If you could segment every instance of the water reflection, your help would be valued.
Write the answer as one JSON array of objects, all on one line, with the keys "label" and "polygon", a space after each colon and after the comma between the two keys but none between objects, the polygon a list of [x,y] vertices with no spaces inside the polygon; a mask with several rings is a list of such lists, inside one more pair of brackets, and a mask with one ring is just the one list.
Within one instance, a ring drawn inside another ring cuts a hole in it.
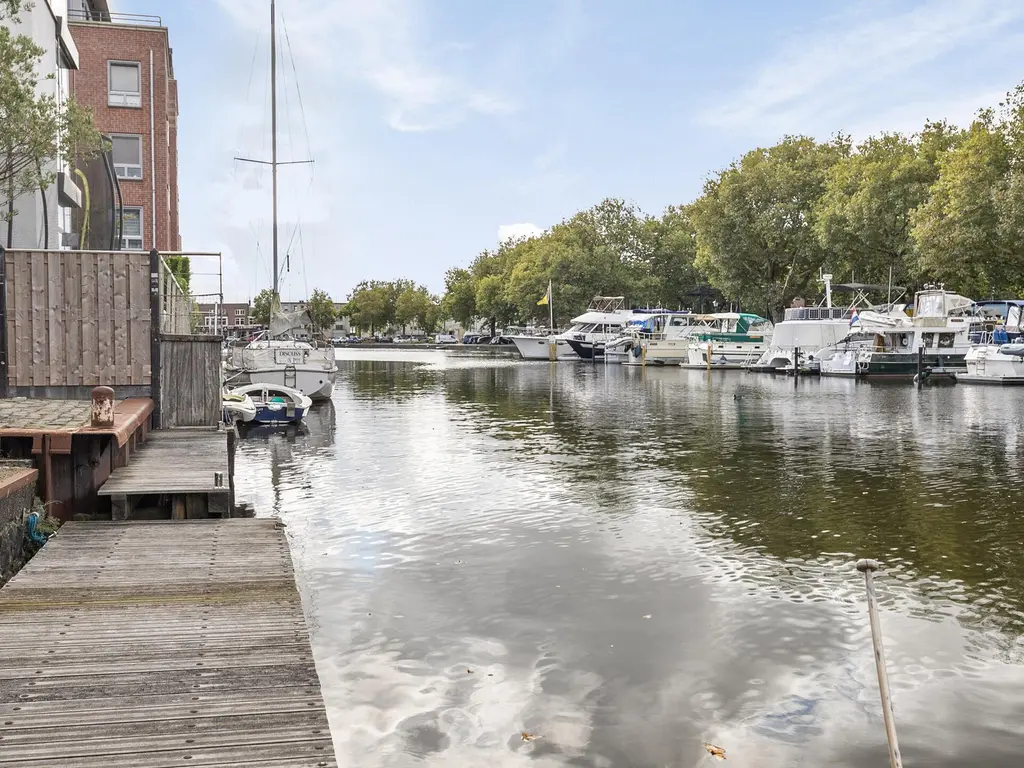
[{"label": "water reflection", "polygon": [[1024,703],[1019,665],[1024,583],[1014,491],[1023,478],[1017,439],[1023,393],[999,389],[880,387],[833,379],[797,381],[737,373],[514,363],[395,352],[352,353],[341,363],[334,405],[307,420],[309,434],[244,440],[239,449],[239,488],[262,514],[277,513],[287,520],[341,764],[702,766],[701,740],[723,744],[732,766],[885,765],[885,746],[856,557],[870,555],[884,561],[884,620],[905,765],[1017,765]]}]

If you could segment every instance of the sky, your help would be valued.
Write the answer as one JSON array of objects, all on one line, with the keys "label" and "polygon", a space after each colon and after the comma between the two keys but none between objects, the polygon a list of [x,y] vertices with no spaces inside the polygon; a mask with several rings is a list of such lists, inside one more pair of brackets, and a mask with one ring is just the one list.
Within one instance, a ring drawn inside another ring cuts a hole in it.
[{"label": "sky", "polygon": [[[317,287],[342,301],[360,280],[410,278],[440,294],[446,268],[467,264],[506,237],[536,233],[608,197],[621,197],[654,214],[699,196],[704,179],[754,147],[772,144],[788,133],[825,139],[839,131],[860,139],[884,130],[917,131],[929,118],[967,125],[978,108],[995,106],[1024,76],[1018,64],[1024,36],[1024,3],[1019,0],[794,0],[773,4],[752,0],[519,0],[513,3],[449,0],[278,0],[279,160],[315,162],[280,168],[280,253],[290,255],[280,288],[285,301],[304,298]],[[116,0],[116,11],[160,15],[169,29],[179,92],[179,175],[181,233],[185,250],[223,252],[225,301],[247,300],[271,283],[271,185],[267,167],[234,161],[235,156],[270,160],[269,55],[269,0]],[[217,278],[204,274],[192,279],[195,292],[215,291]],[[195,261],[192,272],[216,272],[214,264]]]}]

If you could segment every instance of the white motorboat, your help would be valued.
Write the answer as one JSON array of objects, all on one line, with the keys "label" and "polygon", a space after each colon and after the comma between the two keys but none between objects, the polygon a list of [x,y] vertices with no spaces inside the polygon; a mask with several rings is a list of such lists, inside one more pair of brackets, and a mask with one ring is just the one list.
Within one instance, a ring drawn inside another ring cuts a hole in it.
[{"label": "white motorboat", "polygon": [[773,326],[770,320],[751,313],[722,312],[710,315],[712,328],[699,331],[685,339],[688,345],[686,362],[682,363],[682,367],[727,369],[747,367],[756,362],[770,345],[773,334]]},{"label": "white motorboat", "polygon": [[223,422],[227,424],[232,424],[237,422],[246,423],[251,422],[257,414],[257,409],[251,398],[246,394],[229,392],[225,392],[222,397]]},{"label": "white motorboat", "polygon": [[314,400],[323,400],[331,398],[337,373],[334,348],[331,344],[316,344],[291,338],[269,338],[262,336],[243,347],[232,347],[231,357],[226,366],[226,375],[233,384],[247,383],[256,384],[263,383],[294,388],[304,393]]},{"label": "white motorboat", "polygon": [[598,358],[603,356],[605,343],[621,333],[632,312],[625,308],[625,297],[606,297],[596,296],[592,301],[586,312],[572,319],[570,328],[562,333],[549,335],[514,335],[509,337],[524,359],[541,360],[592,359],[596,353]]},{"label": "white motorboat", "polygon": [[259,423],[294,423],[302,421],[312,404],[311,398],[302,392],[292,387],[262,383],[252,383],[232,389],[229,394],[247,396],[255,407],[256,412],[251,421]]},{"label": "white motorboat", "polygon": [[1024,385],[1024,344],[1020,343],[974,345],[968,350],[965,356],[966,373],[957,373],[958,383],[976,384]]},{"label": "white motorboat", "polygon": [[578,360],[578,357],[560,333],[552,333],[536,332],[508,336],[524,360]]},{"label": "white motorboat", "polygon": [[655,320],[655,326],[649,337],[640,339],[638,345],[631,349],[629,358],[625,361],[625,365],[677,365],[688,362],[688,357],[690,342],[695,335],[713,330],[713,315],[684,312],[671,312]]},{"label": "white motorboat", "polygon": [[833,376],[887,378],[912,378],[920,371],[965,372],[965,355],[971,346],[970,333],[978,318],[972,300],[940,288],[930,287],[916,293],[913,317],[869,311],[853,315],[850,322],[850,333],[838,343],[819,351],[818,356],[821,376]]}]

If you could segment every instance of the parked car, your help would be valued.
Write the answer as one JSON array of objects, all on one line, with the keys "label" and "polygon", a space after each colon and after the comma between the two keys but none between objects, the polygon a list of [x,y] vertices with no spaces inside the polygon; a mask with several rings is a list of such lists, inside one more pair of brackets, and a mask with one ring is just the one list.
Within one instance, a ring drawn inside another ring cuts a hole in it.
[{"label": "parked car", "polygon": [[436,344],[457,344],[458,340],[453,334],[445,333],[441,333],[436,336],[434,340]]},{"label": "parked car", "polygon": [[470,343],[477,344],[489,344],[492,337],[489,335],[479,335],[474,337],[473,341]]},{"label": "parked car", "polygon": [[490,344],[495,345],[511,345],[515,343],[511,339],[501,335],[499,335],[494,337],[490,340]]},{"label": "parked car", "polygon": [[476,339],[479,337],[475,334],[464,334],[461,341],[462,344],[472,344],[476,343]]}]

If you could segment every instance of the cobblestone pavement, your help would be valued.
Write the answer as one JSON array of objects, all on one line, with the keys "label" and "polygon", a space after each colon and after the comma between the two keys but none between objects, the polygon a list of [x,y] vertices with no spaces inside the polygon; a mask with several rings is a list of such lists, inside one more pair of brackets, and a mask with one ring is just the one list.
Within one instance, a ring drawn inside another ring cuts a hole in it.
[{"label": "cobblestone pavement", "polygon": [[0,399],[0,428],[67,430],[72,430],[87,426],[91,419],[91,401],[18,398]]}]

